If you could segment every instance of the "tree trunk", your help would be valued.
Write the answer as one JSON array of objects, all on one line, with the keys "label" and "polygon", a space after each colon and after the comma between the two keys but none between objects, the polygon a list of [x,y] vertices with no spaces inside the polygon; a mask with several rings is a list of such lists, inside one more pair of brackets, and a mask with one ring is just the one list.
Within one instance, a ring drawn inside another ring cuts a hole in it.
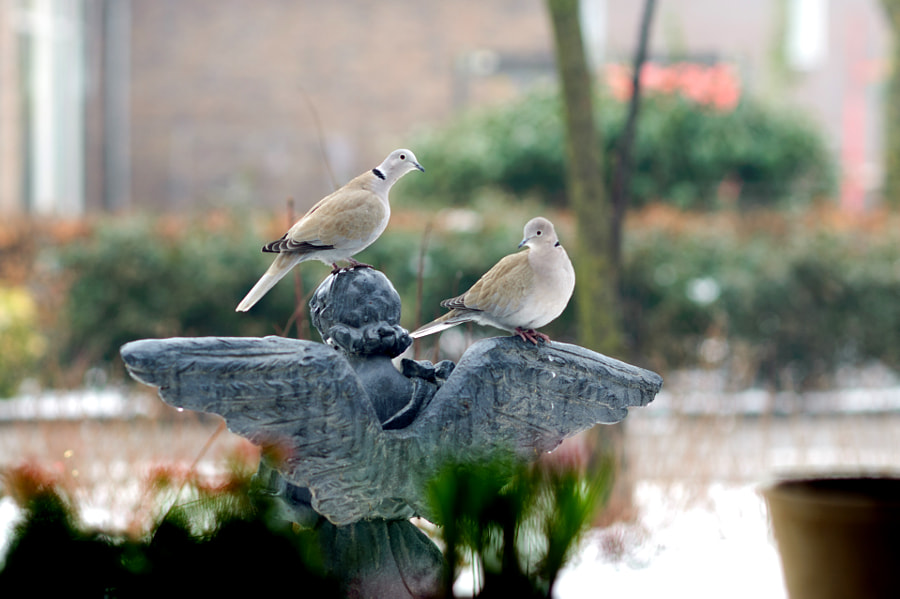
[{"label": "tree trunk", "polygon": [[886,87],[884,103],[885,117],[884,176],[883,195],[886,203],[895,206],[900,205],[900,0],[881,0],[892,34],[891,47],[891,73]]},{"label": "tree trunk", "polygon": [[572,260],[576,271],[575,307],[577,311],[578,343],[602,353],[614,353],[619,349],[621,336],[619,331],[620,313],[616,300],[617,278],[610,256],[612,211],[604,190],[600,134],[594,120],[592,78],[587,66],[580,26],[578,0],[546,0],[554,32],[557,66],[561,87],[566,138],[567,190],[568,200],[577,222],[577,235]]},{"label": "tree trunk", "polygon": [[632,91],[626,121],[617,151],[612,191],[611,259],[616,273],[620,272],[621,264],[622,229],[628,204],[632,162],[631,157],[640,103],[640,74],[646,59],[650,28],[656,0],[645,0],[644,8],[640,27],[638,45],[633,63],[632,82]]}]

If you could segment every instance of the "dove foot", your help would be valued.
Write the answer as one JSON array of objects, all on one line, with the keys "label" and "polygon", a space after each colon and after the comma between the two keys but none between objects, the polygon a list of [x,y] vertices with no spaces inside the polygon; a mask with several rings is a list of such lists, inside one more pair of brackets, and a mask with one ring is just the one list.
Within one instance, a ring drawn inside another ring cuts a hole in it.
[{"label": "dove foot", "polygon": [[346,272],[356,268],[375,268],[371,265],[359,262],[354,260],[350,260],[349,266],[341,267],[336,264],[337,263],[332,263],[332,269],[331,274],[337,274],[342,272]]},{"label": "dove foot", "polygon": [[359,262],[351,258],[348,259],[349,265],[348,270],[355,268],[374,268],[372,265],[364,263]]},{"label": "dove foot", "polygon": [[532,342],[533,344],[537,345],[539,339],[548,343],[552,342],[551,341],[549,336],[533,329],[529,329],[525,330],[519,327],[517,327],[514,333],[523,339],[523,340]]}]

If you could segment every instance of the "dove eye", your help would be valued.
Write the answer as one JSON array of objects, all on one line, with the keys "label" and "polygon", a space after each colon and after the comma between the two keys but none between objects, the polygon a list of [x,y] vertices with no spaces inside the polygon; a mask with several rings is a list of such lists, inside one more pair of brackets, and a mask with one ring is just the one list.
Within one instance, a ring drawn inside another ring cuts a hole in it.
[{"label": "dove eye", "polygon": [[539,229],[536,233],[537,236],[541,236],[542,235],[542,231],[540,230]]},{"label": "dove eye", "polygon": [[400,154],[399,158],[402,160],[405,160],[406,159],[406,155],[404,154]]}]

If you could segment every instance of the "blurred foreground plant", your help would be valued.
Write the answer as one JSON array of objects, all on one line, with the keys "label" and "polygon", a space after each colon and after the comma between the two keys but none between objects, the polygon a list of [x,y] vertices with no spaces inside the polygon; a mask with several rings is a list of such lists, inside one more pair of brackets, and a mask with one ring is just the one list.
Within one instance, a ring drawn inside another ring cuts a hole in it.
[{"label": "blurred foreground plant", "polygon": [[[190,491],[196,500],[169,509],[145,533],[133,535],[90,529],[80,523],[77,507],[60,483],[49,474],[31,465],[7,470],[2,479],[6,490],[24,511],[15,527],[5,563],[0,564],[0,587],[34,595],[126,598],[139,597],[195,597],[209,594],[223,596],[274,594],[289,585],[317,597],[338,597],[338,584],[323,574],[309,534],[293,531],[289,524],[276,518],[272,507],[263,500],[250,502],[249,478],[236,477],[227,484],[212,489],[192,482]],[[158,490],[169,487],[167,480],[158,480]]]},{"label": "blurred foreground plant", "polygon": [[472,556],[475,569],[483,574],[482,588],[477,597],[551,597],[556,579],[594,517],[604,504],[611,489],[613,469],[612,460],[602,460],[587,473],[580,469],[552,466],[539,462],[529,466],[501,460],[487,460],[479,465],[448,463],[432,483],[429,491],[432,506],[442,523],[441,533],[446,561],[449,567],[444,596],[452,598],[452,587],[466,555]]},{"label": "blurred foreground plant", "polygon": [[[259,594],[273,594],[288,585],[314,597],[340,597],[342,583],[327,574],[317,529],[301,529],[284,520],[265,494],[255,493],[248,470],[237,469],[217,484],[201,481],[195,473],[163,466],[152,471],[140,509],[152,502],[150,522],[127,533],[92,529],[81,523],[72,483],[30,463],[2,472],[2,493],[13,498],[21,509],[4,562],[0,560],[0,586],[45,596],[142,597]],[[502,461],[487,461],[480,465],[450,463],[434,481],[429,493],[444,525],[438,529],[450,567],[442,599],[452,599],[452,584],[467,551],[477,562],[485,576],[479,596],[551,597],[556,578],[608,494],[613,471],[605,461],[589,476],[583,469],[560,467],[541,463],[529,467]]]}]

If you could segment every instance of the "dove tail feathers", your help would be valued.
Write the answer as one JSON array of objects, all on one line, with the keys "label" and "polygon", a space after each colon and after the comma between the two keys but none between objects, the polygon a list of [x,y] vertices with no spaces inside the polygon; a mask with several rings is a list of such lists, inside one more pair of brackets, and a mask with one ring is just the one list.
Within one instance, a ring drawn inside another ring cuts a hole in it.
[{"label": "dove tail feathers", "polygon": [[410,333],[410,337],[417,338],[440,332],[457,325],[471,320],[471,318],[463,317],[453,312],[448,313],[433,321],[422,326]]},{"label": "dove tail feathers", "polygon": [[267,270],[239,304],[236,309],[237,312],[246,312],[251,308],[279,281],[297,264],[303,260],[303,256],[295,254],[280,253]]}]

